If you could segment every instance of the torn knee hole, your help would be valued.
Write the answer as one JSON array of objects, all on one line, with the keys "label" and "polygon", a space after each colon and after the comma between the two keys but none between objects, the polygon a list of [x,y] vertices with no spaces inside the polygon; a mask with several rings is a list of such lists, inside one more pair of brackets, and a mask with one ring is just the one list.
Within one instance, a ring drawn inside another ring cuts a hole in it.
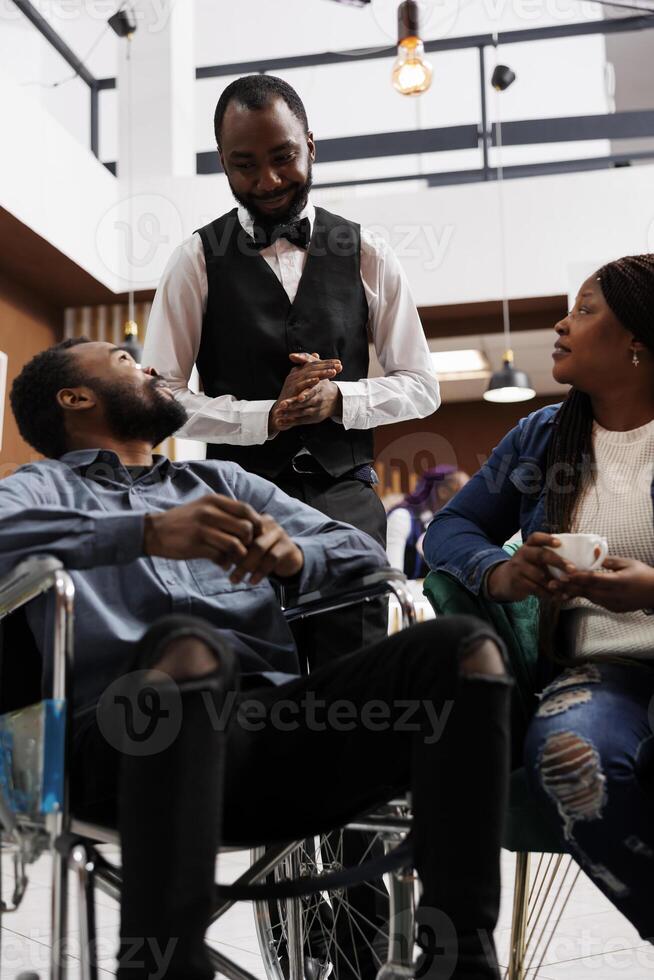
[{"label": "torn knee hole", "polygon": [[588,663],[573,668],[567,669],[546,687],[541,694],[542,699],[560,690],[580,685],[597,684],[601,683],[601,674],[596,664]]},{"label": "torn knee hole", "polygon": [[216,670],[220,663],[218,654],[202,639],[192,636],[185,636],[174,640],[166,646],[160,658],[153,669],[166,673],[175,680],[187,680],[204,676]]},{"label": "torn knee hole", "polygon": [[560,690],[553,694],[548,694],[544,696],[536,713],[536,717],[550,717],[564,712],[574,706],[589,702],[592,698],[591,692],[585,688],[576,688]]},{"label": "torn knee hole", "polygon": [[505,669],[503,659],[498,645],[488,637],[484,637],[472,643],[461,655],[460,667],[462,674],[469,675],[505,676]]},{"label": "torn knee hole", "polygon": [[590,742],[573,732],[560,732],[549,735],[544,745],[539,767],[541,781],[544,789],[556,805],[563,822],[566,839],[570,839],[573,825],[576,821],[598,819],[601,815],[606,799],[606,778],[602,770],[598,752]]}]

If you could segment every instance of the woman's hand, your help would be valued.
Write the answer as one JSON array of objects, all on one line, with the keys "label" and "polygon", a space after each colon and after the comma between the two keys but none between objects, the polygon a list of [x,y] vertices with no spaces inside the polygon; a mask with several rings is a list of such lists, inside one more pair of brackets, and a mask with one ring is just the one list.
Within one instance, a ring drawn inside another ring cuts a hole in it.
[{"label": "woman's hand", "polygon": [[568,597],[582,597],[612,612],[626,612],[654,607],[654,568],[642,562],[631,559],[612,557],[606,559],[603,565],[603,571],[575,571],[565,576],[560,584]]},{"label": "woman's hand", "polygon": [[563,597],[563,590],[559,581],[551,575],[548,566],[557,567],[567,576],[575,571],[575,566],[558,555],[554,549],[560,546],[560,541],[556,536],[534,531],[510,559],[495,566],[489,574],[486,586],[489,597],[493,600],[502,602],[519,601],[530,595],[553,598]]}]

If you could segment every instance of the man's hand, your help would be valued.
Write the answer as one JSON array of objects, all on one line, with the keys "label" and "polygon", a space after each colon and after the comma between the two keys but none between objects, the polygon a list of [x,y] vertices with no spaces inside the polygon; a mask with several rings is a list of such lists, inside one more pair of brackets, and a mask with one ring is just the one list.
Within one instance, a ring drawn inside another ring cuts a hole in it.
[{"label": "man's hand", "polygon": [[575,571],[565,576],[561,584],[568,597],[582,597],[612,612],[626,612],[654,607],[654,568],[644,563],[631,559],[612,557],[606,559],[603,564],[604,571]]},{"label": "man's hand", "polygon": [[534,531],[510,559],[495,566],[489,574],[487,582],[487,593],[492,600],[504,602],[519,601],[530,595],[541,597],[564,598],[564,583],[552,577],[547,566],[557,567],[566,575],[575,571],[575,565],[565,561],[555,550],[561,544],[556,536]]},{"label": "man's hand", "polygon": [[230,580],[237,584],[250,572],[250,584],[256,585],[266,576],[274,574],[281,578],[291,578],[302,570],[304,563],[303,553],[281,527],[267,514],[258,514],[249,504],[218,494],[213,494],[163,513],[147,515],[145,521],[144,554],[182,560],[205,558],[213,561],[225,570],[232,569]]},{"label": "man's hand", "polygon": [[316,424],[332,417],[339,418],[342,414],[342,398],[340,390],[332,381],[323,380],[307,391],[295,398],[287,399],[277,404],[271,413],[274,417],[278,431],[283,431],[299,425]]},{"label": "man's hand", "polygon": [[229,579],[234,583],[240,582],[246,575],[250,573],[250,585],[256,585],[264,578],[273,574],[280,578],[290,578],[296,575],[302,570],[305,556],[280,525],[270,515],[264,514],[260,516],[261,526],[256,536],[249,546],[246,555],[238,562]]},{"label": "man's hand", "polygon": [[303,406],[313,389],[342,372],[342,365],[339,359],[320,360],[319,354],[315,353],[292,353],[289,357],[294,366],[290,370],[277,400],[270,411],[268,429],[270,436],[294,425],[304,423],[294,422],[288,425],[288,420],[282,425],[281,415],[290,407],[297,409]]},{"label": "man's hand", "polygon": [[219,494],[212,494],[162,513],[147,515],[145,521],[144,554],[177,559],[207,558],[226,570],[244,560],[253,541],[260,535],[264,520],[250,505]]}]

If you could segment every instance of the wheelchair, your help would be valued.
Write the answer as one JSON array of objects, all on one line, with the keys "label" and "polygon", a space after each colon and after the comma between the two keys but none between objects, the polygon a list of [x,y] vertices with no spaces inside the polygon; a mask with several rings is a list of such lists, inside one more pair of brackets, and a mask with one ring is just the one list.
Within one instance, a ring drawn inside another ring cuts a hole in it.
[{"label": "wheelchair", "polygon": [[[0,582],[0,620],[3,624],[0,672],[0,881],[8,860],[14,869],[12,895],[6,902],[0,893],[1,922],[20,906],[27,890],[30,866],[44,853],[52,856],[49,980],[67,980],[73,970],[84,980],[98,979],[95,904],[96,888],[119,902],[121,891],[121,868],[103,852],[103,845],[119,846],[117,831],[80,821],[69,811],[68,794],[69,700],[73,677],[74,581],[57,559],[46,555],[26,560]],[[367,980],[351,951],[367,943],[367,954],[384,980],[404,980],[413,975],[413,933],[416,884],[407,837],[411,821],[407,800],[396,800],[325,836],[251,849],[251,866],[231,885],[217,885],[217,900],[212,922],[218,921],[238,901],[252,901],[255,913],[255,928],[266,976],[271,980],[337,980],[339,962],[355,980]],[[347,584],[347,588],[303,595],[283,610],[289,622],[392,594],[399,605],[402,629],[415,623],[414,602],[401,573],[388,568]],[[24,606],[47,592],[53,601],[54,667],[51,696],[41,697],[41,661],[24,617]],[[343,864],[344,834],[352,830],[364,831],[381,856],[347,869]],[[349,888],[381,890],[389,915],[385,926],[364,920],[360,902],[349,902]],[[78,964],[66,949],[69,930],[69,876],[76,880],[80,959]],[[231,980],[256,980],[254,975],[208,944],[208,955],[216,971]],[[40,980],[37,972],[22,972],[15,980]],[[341,940],[345,933],[355,940],[345,951]]]}]

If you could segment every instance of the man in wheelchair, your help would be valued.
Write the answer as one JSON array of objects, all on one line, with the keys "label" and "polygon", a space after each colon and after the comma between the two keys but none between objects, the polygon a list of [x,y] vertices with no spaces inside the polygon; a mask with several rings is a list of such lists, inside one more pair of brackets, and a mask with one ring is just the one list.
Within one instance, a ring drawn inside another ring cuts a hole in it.
[{"label": "man in wheelchair", "polygon": [[[421,878],[423,905],[451,924],[457,943],[441,945],[438,935],[419,935],[421,976],[473,980],[499,977],[492,940],[499,900],[499,848],[507,779],[509,687],[498,642],[485,624],[466,617],[443,618],[419,625],[361,651],[302,677],[290,631],[272,585],[281,583],[305,592],[386,566],[384,551],[364,533],[329,519],[234,464],[215,461],[172,462],[152,450],[185,422],[186,413],[153,370],[141,370],[128,353],[107,343],[71,339],[36,356],[14,382],[10,400],[21,434],[46,460],[28,464],[0,483],[0,573],[7,573],[22,559],[42,552],[56,556],[70,570],[76,585],[74,697],[71,790],[75,816],[119,827],[123,858],[120,979],[160,975],[161,962],[148,961],[149,950],[169,950],[167,978],[205,980],[213,975],[202,943],[214,902],[215,856],[221,844],[297,840],[334,828],[402,791],[412,791],[414,863]],[[52,671],[48,603],[44,597],[27,606],[30,626],[43,656],[46,686]],[[140,969],[131,965],[127,954],[138,937],[148,937]]]}]

